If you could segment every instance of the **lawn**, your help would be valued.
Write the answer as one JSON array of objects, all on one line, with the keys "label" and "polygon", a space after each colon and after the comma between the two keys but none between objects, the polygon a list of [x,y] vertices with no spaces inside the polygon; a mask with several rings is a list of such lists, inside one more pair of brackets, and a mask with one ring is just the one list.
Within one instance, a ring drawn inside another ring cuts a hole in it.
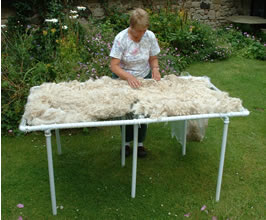
[{"label": "lawn", "polygon": [[[56,154],[55,140],[53,138],[53,155],[58,213],[57,217],[52,215],[45,141],[43,134],[38,132],[14,137],[2,137],[2,219],[15,220],[21,215],[24,219],[211,219],[215,216],[219,219],[265,219],[266,194],[265,181],[266,113],[266,62],[239,58],[232,58],[228,60],[212,63],[199,63],[191,65],[186,71],[195,76],[206,75],[210,77],[212,82],[220,89],[229,92],[230,96],[242,98],[244,106],[250,111],[249,117],[231,118],[230,122],[220,202],[215,202],[216,185],[222,136],[223,123],[221,119],[211,119],[203,142],[188,142],[187,147],[187,155],[182,157],[181,146],[176,140],[171,138],[169,124],[155,124],[149,125],[148,135],[145,144],[149,150],[148,158],[138,160],[136,199],[132,199],[130,195],[131,189],[131,176],[132,156],[126,159],[126,165],[123,169],[120,164],[120,131],[119,127],[97,128],[89,129],[85,131],[79,129],[61,131],[61,137],[63,154],[60,156]],[[18,203],[24,204],[24,208],[17,208]],[[201,211],[202,205],[206,205],[206,209]],[[189,217],[183,216],[189,213]]]}]

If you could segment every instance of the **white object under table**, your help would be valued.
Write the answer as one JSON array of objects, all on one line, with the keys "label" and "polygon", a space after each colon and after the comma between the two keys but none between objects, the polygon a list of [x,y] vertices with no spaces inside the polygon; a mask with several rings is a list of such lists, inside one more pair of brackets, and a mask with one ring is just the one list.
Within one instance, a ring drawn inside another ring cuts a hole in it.
[{"label": "white object under table", "polygon": [[[249,111],[243,108],[243,110],[239,112],[219,113],[205,114],[191,115],[181,116],[163,117],[154,119],[148,118],[140,117],[136,119],[124,120],[101,121],[91,122],[69,123],[31,126],[27,125],[26,119],[22,118],[19,128],[22,132],[44,131],[46,139],[46,143],[48,162],[49,177],[51,198],[52,207],[52,211],[53,215],[57,215],[56,200],[56,196],[54,178],[54,174],[52,154],[51,133],[52,130],[55,130],[57,147],[58,155],[62,154],[59,130],[62,129],[80,128],[89,127],[117,126],[122,126],[122,140],[121,163],[122,167],[125,166],[125,125],[134,125],[133,155],[132,168],[131,198],[135,198],[136,194],[136,187],[137,165],[137,154],[138,148],[137,144],[138,136],[138,126],[141,124],[146,124],[166,122],[172,122],[179,121],[183,123],[182,135],[183,137],[181,142],[182,146],[182,154],[185,155],[186,153],[186,139],[187,121],[190,120],[199,119],[222,118],[224,123],[219,166],[217,182],[216,193],[216,201],[219,201],[220,195],[224,162],[227,138],[229,119],[230,117],[245,116],[249,116]],[[212,86],[213,89],[218,90],[213,84]]]}]

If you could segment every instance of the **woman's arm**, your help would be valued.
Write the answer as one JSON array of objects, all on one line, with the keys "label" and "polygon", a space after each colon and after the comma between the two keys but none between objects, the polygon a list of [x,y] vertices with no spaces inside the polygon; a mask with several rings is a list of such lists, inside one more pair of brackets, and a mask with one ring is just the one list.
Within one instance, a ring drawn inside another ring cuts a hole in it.
[{"label": "woman's arm", "polygon": [[159,67],[158,60],[157,56],[150,56],[149,61],[150,66],[152,71],[152,78],[158,81],[162,78],[161,77],[159,70]]},{"label": "woman's arm", "polygon": [[111,58],[111,63],[110,67],[111,71],[121,78],[122,79],[127,81],[129,85],[133,88],[139,88],[141,86],[141,82],[135,77],[129,73],[123,70],[120,66],[120,60],[116,58]]}]

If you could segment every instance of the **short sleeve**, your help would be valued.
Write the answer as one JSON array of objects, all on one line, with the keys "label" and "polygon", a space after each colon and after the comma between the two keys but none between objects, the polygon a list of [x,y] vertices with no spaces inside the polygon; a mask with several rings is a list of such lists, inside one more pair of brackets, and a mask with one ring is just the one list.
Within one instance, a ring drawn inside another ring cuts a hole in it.
[{"label": "short sleeve", "polygon": [[159,54],[160,52],[160,48],[158,42],[158,40],[156,38],[154,33],[152,31],[151,33],[151,43],[150,56],[155,56]]},{"label": "short sleeve", "polygon": [[111,51],[109,56],[115,58],[116,58],[121,60],[123,52],[123,49],[121,41],[118,37],[116,37],[113,44]]}]

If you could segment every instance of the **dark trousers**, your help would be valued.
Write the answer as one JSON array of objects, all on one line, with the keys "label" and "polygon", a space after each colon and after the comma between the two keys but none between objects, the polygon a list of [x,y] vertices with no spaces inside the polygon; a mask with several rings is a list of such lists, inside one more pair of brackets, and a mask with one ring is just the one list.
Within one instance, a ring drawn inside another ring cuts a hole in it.
[{"label": "dark trousers", "polygon": [[[144,142],[146,136],[147,130],[147,125],[145,124],[141,124],[138,129],[138,142],[141,143],[139,142]],[[134,135],[134,126],[132,125],[126,125],[126,142],[130,142],[133,141]],[[151,71],[145,78],[145,79],[149,79],[152,78]],[[115,74],[113,72],[112,77],[114,79],[120,78]]]},{"label": "dark trousers", "polygon": [[[147,130],[147,125],[145,124],[141,124],[138,129],[138,143],[144,142],[146,136]],[[130,142],[133,141],[134,135],[134,126],[132,125],[128,125],[124,126],[126,127],[126,142]],[[121,129],[123,128],[120,125]]]}]

